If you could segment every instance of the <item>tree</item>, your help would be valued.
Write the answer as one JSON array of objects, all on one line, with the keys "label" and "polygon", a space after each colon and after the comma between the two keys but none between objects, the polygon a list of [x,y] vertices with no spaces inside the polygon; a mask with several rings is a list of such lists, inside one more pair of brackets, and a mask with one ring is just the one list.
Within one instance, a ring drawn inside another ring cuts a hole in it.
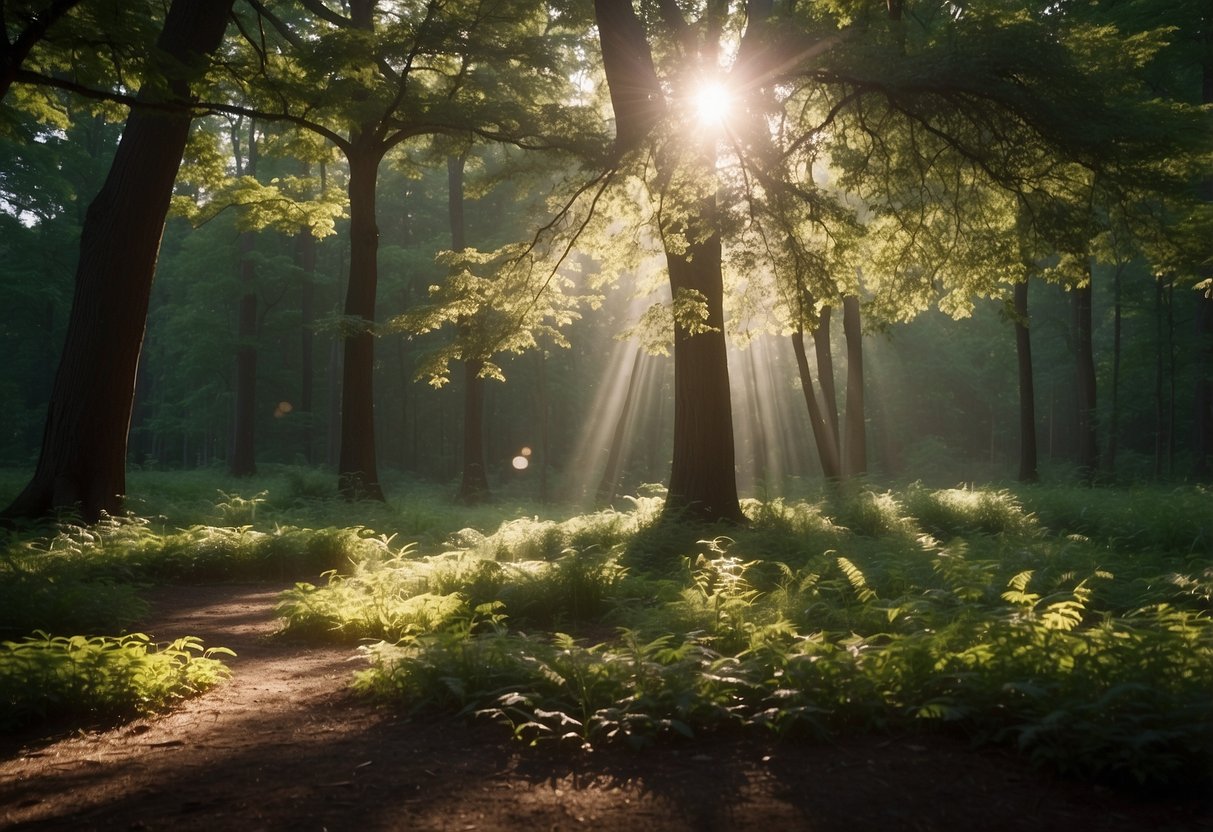
[{"label": "tree", "polygon": [[[676,136],[656,149],[655,196],[658,206],[658,222],[675,309],[674,322],[674,448],[666,507],[666,515],[710,521],[744,522],[737,494],[731,398],[727,364],[723,305],[722,240],[714,180],[715,135],[703,145],[684,136],[680,142]],[[621,156],[651,142],[654,129],[673,106],[656,70],[646,31],[629,3],[594,0],[603,63],[615,116],[617,151]],[[679,74],[670,81],[673,95],[686,98],[694,94],[689,84],[696,71],[714,72],[724,7],[713,2],[700,22],[703,32],[697,35],[673,3],[662,4],[663,23],[672,33]],[[705,59],[701,67],[697,58],[702,48]]]},{"label": "tree", "polygon": [[[78,4],[81,0],[47,0],[47,2],[33,4],[24,2],[0,5],[0,101],[6,96],[24,62],[36,45],[45,37],[52,26]],[[10,25],[14,28],[10,36]]]},{"label": "tree", "polygon": [[[104,512],[118,512],[125,492],[126,445],[134,386],[149,297],[164,220],[192,119],[188,109],[139,108],[131,111],[104,186],[89,208],[82,233],[75,291],[66,340],[56,374],[38,464],[31,481],[5,511],[4,517],[39,517],[56,509],[77,507],[85,519],[93,522]],[[177,0],[171,5],[156,45],[158,68],[146,78],[137,98],[144,103],[189,104],[192,84],[207,68],[206,56],[218,47],[226,26],[232,0],[198,3]]]},{"label": "tree", "polygon": [[555,70],[559,27],[543,10],[515,0],[487,11],[475,3],[412,3],[403,9],[369,0],[352,0],[341,14],[319,0],[299,0],[308,17],[301,25],[280,17],[258,2],[254,8],[281,40],[273,44],[247,36],[246,73],[230,80],[253,105],[247,112],[291,123],[325,137],[343,154],[348,165],[350,261],[343,325],[339,489],[346,498],[384,499],[378,476],[374,412],[374,353],[376,296],[378,284],[376,194],[380,164],[391,151],[413,138],[435,134],[474,135],[526,144],[537,135],[531,108],[543,106],[568,77]]}]

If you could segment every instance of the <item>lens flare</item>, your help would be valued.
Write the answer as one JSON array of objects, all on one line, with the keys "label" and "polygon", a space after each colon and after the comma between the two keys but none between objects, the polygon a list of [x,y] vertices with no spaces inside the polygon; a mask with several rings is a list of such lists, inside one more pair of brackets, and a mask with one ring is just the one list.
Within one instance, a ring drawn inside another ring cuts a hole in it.
[{"label": "lens flare", "polygon": [[724,84],[714,81],[709,81],[699,85],[694,94],[692,103],[697,120],[702,127],[719,127],[725,122],[732,106],[732,96],[729,90]]},{"label": "lens flare", "polygon": [[526,456],[519,455],[512,458],[512,466],[517,470],[521,471],[526,469],[529,465],[529,461]]}]

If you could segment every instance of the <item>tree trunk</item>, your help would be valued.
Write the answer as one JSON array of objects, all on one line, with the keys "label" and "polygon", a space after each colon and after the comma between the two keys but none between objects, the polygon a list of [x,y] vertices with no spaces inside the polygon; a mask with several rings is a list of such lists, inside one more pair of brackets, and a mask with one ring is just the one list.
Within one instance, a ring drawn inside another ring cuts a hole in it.
[{"label": "tree trunk", "polygon": [[844,320],[844,331],[848,356],[846,414],[844,445],[844,475],[848,477],[864,476],[867,472],[866,427],[863,381],[863,359],[859,299],[855,296],[847,296],[843,298]]},{"label": "tree trunk", "polygon": [[[484,380],[480,374],[484,366],[484,360],[464,358],[464,414],[461,485],[457,496],[459,501],[468,505],[475,505],[490,499],[491,495],[486,473],[484,435]],[[465,155],[450,155],[447,160],[448,182],[448,208],[452,250],[461,252],[466,246],[466,231],[464,209],[464,179]],[[471,325],[467,320],[460,320],[459,327],[466,331]]]},{"label": "tree trunk", "polygon": [[384,151],[368,126],[351,144],[349,152],[350,269],[345,308],[345,326],[341,400],[340,457],[338,467],[338,484],[341,495],[347,500],[366,499],[383,500],[384,496],[378,480],[375,435],[373,381],[374,359],[374,325],[377,284],[378,232],[376,222],[376,191],[378,167]]},{"label": "tree trunk", "polygon": [[[158,250],[172,190],[192,120],[188,113],[136,108],[130,113],[104,186],[89,207],[82,232],[73,303],[64,348],[57,368],[38,464],[30,483],[4,512],[5,517],[40,517],[58,508],[77,507],[87,522],[97,521],[102,512],[119,512],[125,491],[125,457],[135,381]],[[157,49],[169,58],[162,66],[171,99],[187,100],[190,82],[205,69],[202,57],[216,49],[226,27],[231,0],[202,3],[175,0],[167,15]],[[148,101],[161,96],[148,86],[138,97]]]},{"label": "tree trunk", "polygon": [[744,522],[737,495],[731,398],[724,327],[721,243],[718,232],[706,240],[693,242],[685,255],[666,248],[669,276],[674,298],[689,289],[700,293],[707,302],[709,331],[692,334],[676,321],[674,347],[674,434],[672,467],[665,513],[669,516],[691,518],[708,522],[723,521]]},{"label": "tree trunk", "polygon": [[299,413],[302,423],[302,446],[304,460],[310,465],[314,463],[313,435],[313,425],[315,362],[314,354],[315,288],[314,280],[317,256],[316,239],[309,230],[303,230],[296,235],[296,261],[303,275],[300,298],[300,343],[301,367]]},{"label": "tree trunk", "polygon": [[485,405],[484,381],[479,375],[484,363],[477,360],[464,360],[465,385],[462,474],[458,500],[465,505],[476,505],[484,502],[491,497],[485,469],[484,433],[483,429]]},{"label": "tree trunk", "polygon": [[824,478],[828,481],[838,481],[841,477],[840,464],[837,445],[832,432],[822,413],[822,409],[818,404],[804,343],[803,330],[799,328],[791,337],[804,396],[808,410],[812,430]]},{"label": "tree trunk", "polygon": [[1092,311],[1092,277],[1089,257],[1087,263],[1087,284],[1075,289],[1073,305],[1074,311],[1077,371],[1076,375],[1078,463],[1081,479],[1088,484],[1093,482],[1098,470],[1098,453],[1096,415],[1096,379],[1093,352]]},{"label": "tree trunk", "polygon": [[[254,232],[246,231],[239,235],[239,282],[242,289],[238,312],[234,410],[232,434],[232,450],[229,462],[230,473],[238,478],[256,474],[255,447],[256,392],[258,354],[256,345],[258,304],[256,289],[256,268],[252,257],[256,236]],[[256,177],[257,157],[256,123],[250,120],[248,138],[247,163],[238,174]]]},{"label": "tree trunk", "polygon": [[[1206,262],[1199,272],[1200,276],[1210,282],[1203,292],[1198,293],[1195,318],[1196,334],[1196,387],[1194,401],[1194,448],[1193,475],[1200,481],[1208,482],[1213,479],[1213,263]],[[1213,104],[1213,51],[1206,49],[1204,53],[1202,99],[1206,105]],[[1213,203],[1213,174],[1203,180],[1201,191],[1205,203]]]},{"label": "tree trunk", "polygon": [[253,232],[243,232],[238,240],[241,254],[240,279],[243,291],[239,302],[232,449],[229,465],[230,473],[238,478],[256,474],[254,433],[256,400],[257,351],[255,340],[257,329],[257,296],[255,290],[255,265],[251,259],[255,238]]},{"label": "tree trunk", "polygon": [[1019,396],[1019,429],[1020,441],[1018,478],[1020,482],[1030,483],[1039,481],[1033,369],[1030,332],[1030,322],[1028,302],[1029,283],[1026,279],[1014,285],[1014,304]]},{"label": "tree trunk", "polygon": [[1122,320],[1122,289],[1123,265],[1118,265],[1114,273],[1114,310],[1113,327],[1111,397],[1106,460],[1106,469],[1110,476],[1115,476],[1116,458],[1118,451],[1118,441],[1120,414],[1119,393],[1121,366]]},{"label": "tree trunk", "polygon": [[822,408],[825,422],[833,448],[833,458],[838,460],[838,473],[842,475],[841,430],[833,361],[830,324],[832,315],[832,307],[824,306],[819,315],[818,325],[812,333],[819,383],[822,394]]}]

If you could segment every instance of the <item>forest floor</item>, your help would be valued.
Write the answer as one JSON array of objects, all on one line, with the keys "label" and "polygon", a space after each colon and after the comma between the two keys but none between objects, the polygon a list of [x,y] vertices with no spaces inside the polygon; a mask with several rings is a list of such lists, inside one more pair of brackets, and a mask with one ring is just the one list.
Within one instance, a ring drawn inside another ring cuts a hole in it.
[{"label": "forest floor", "polygon": [[103,729],[47,736],[47,730],[0,741],[0,828],[90,830],[553,830],[850,830],[1102,830],[1106,832],[1213,830],[1213,812],[1208,801],[1130,794],[1051,776],[1006,751],[971,749],[963,739],[934,735],[850,737],[823,743],[710,737],[635,752],[623,749],[587,752],[522,746],[498,727],[447,719],[409,719],[351,695],[347,681],[360,662],[352,648],[298,643],[277,637],[273,608],[280,587],[265,585],[159,587],[149,591],[153,611],[139,629],[162,641],[188,634],[236,650],[231,681],[171,712]]}]

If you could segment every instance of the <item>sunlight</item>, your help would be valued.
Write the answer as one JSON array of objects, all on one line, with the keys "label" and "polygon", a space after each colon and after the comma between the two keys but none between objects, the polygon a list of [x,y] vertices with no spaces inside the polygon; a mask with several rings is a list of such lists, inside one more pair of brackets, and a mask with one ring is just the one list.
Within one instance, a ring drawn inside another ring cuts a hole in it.
[{"label": "sunlight", "polygon": [[700,84],[696,90],[692,99],[693,107],[699,126],[706,128],[714,128],[722,126],[729,115],[733,101],[733,96],[726,85],[718,81],[708,81]]}]

